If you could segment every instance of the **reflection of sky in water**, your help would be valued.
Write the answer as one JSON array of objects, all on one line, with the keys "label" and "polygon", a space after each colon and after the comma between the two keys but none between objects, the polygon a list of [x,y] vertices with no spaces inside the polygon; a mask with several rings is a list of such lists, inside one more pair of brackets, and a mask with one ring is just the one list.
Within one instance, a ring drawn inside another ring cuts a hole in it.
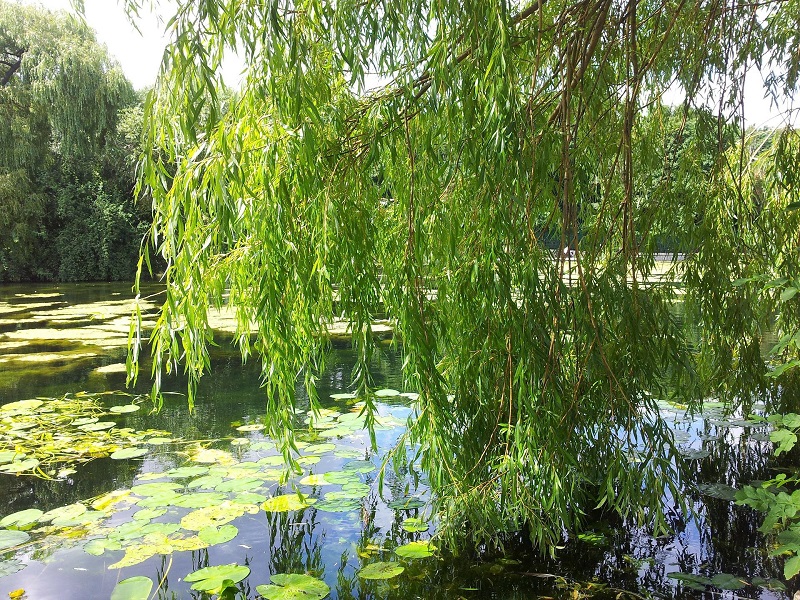
[{"label": "reflection of sky in water", "polygon": [[[397,512],[386,503],[415,494],[426,497],[425,479],[416,490],[413,477],[387,467],[382,499],[377,490],[377,470],[357,477],[372,488],[357,510],[339,513],[308,508],[301,512],[245,514],[233,521],[240,533],[232,542],[195,552],[176,552],[167,557],[156,556],[137,566],[108,570],[124,553],[117,551],[93,558],[80,548],[81,540],[63,540],[23,557],[30,564],[25,570],[0,580],[0,596],[23,587],[29,600],[108,598],[117,580],[141,574],[165,583],[160,598],[190,598],[189,586],[181,578],[200,567],[236,562],[250,566],[248,598],[256,598],[255,586],[269,581],[271,573],[307,571],[326,580],[334,598],[467,598],[528,599],[544,594],[569,598],[569,589],[553,589],[554,578],[540,578],[534,574],[553,574],[578,582],[596,578],[614,587],[675,597],[675,585],[665,574],[675,572],[771,577],[781,575],[781,561],[765,557],[765,541],[757,531],[762,516],[714,496],[768,475],[767,460],[772,446],[764,440],[765,429],[745,422],[743,413],[727,417],[719,406],[707,405],[704,417],[686,415],[685,410],[663,403],[660,415],[670,423],[688,459],[694,483],[718,486],[690,493],[689,500],[698,514],[697,521],[675,514],[670,515],[676,534],[656,539],[630,524],[597,522],[595,528],[609,543],[600,546],[571,540],[554,560],[545,559],[511,537],[506,545],[507,557],[519,563],[503,563],[490,556],[467,555],[404,562],[407,571],[389,584],[367,583],[356,578],[357,569],[374,560],[398,560],[391,548],[409,541],[428,538],[431,532],[409,533],[399,527],[403,517],[424,515],[426,508]],[[242,367],[239,356],[223,347],[214,351],[214,370],[202,379],[194,412],[188,414],[182,378],[167,379],[166,388],[179,394],[167,395],[161,413],[149,416],[139,412],[114,419],[136,429],[168,429],[175,438],[211,440],[235,437],[248,437],[252,444],[233,451],[228,441],[208,442],[209,447],[229,450],[246,462],[278,453],[273,448],[252,447],[265,439],[260,432],[237,432],[235,426],[258,422],[264,411],[263,391],[259,387],[259,368],[254,360]],[[145,460],[117,461],[102,459],[80,466],[69,482],[54,482],[3,476],[0,497],[4,514],[34,506],[46,510],[131,486],[140,474],[166,471],[186,463],[183,446],[159,446]],[[0,402],[78,390],[122,389],[125,375],[116,372],[97,378],[90,373],[97,363],[75,363],[70,369],[44,372],[0,390]],[[322,405],[345,412],[350,408],[346,400],[330,400],[330,394],[346,391],[354,363],[353,355],[341,346],[334,349],[327,371],[318,379]],[[402,427],[376,431],[377,453],[371,452],[368,434],[359,432],[341,439],[318,439],[356,450],[377,465],[402,432]],[[403,390],[400,376],[401,356],[390,350],[380,352],[375,364],[375,386]],[[318,464],[304,466],[304,475],[339,470],[352,459],[326,453]],[[378,415],[406,421],[409,411],[402,397],[378,403]],[[341,489],[341,485],[300,486],[300,491],[322,497],[325,492]],[[293,492],[292,486],[269,482],[259,492],[268,495]],[[783,597],[750,587],[736,592],[739,597],[764,598]],[[68,299],[74,302],[92,300],[92,292],[70,287]],[[137,507],[115,514],[110,521],[115,527],[130,520]],[[157,521],[175,520],[190,509],[177,509]],[[307,399],[299,389],[299,409],[308,410]],[[145,367],[138,391],[147,391]],[[108,294],[110,286],[99,286],[94,292]],[[683,598],[698,597],[690,589]]]}]

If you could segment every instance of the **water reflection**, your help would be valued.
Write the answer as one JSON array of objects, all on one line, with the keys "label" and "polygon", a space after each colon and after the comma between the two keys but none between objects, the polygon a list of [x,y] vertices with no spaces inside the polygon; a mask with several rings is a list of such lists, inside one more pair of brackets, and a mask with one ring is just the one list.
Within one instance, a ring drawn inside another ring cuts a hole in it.
[{"label": "water reflection", "polygon": [[[331,588],[331,598],[359,600],[372,598],[489,599],[571,598],[592,594],[597,598],[616,598],[621,590],[664,598],[720,598],[719,592],[678,589],[668,573],[729,573],[751,579],[757,576],[767,579],[781,576],[781,559],[768,556],[769,544],[758,530],[762,516],[727,500],[692,489],[687,492],[697,518],[680,514],[674,507],[670,513],[674,534],[656,538],[632,523],[596,517],[590,535],[568,541],[552,560],[531,549],[522,535],[507,535],[503,554],[480,548],[456,556],[402,561],[404,574],[387,582],[361,580],[357,571],[376,560],[399,561],[393,549],[409,542],[427,539],[433,533],[408,531],[401,526],[406,518],[427,518],[430,508],[392,509],[389,504],[425,494],[426,477],[403,466],[387,469],[381,491],[374,471],[360,477],[371,489],[355,510],[328,513],[313,506],[299,511],[246,514],[233,521],[240,533],[232,543],[156,557],[121,571],[107,569],[121,553],[92,557],[81,550],[82,539],[64,537],[21,556],[29,565],[24,571],[0,579],[0,593],[25,587],[29,598],[108,598],[118,578],[145,574],[159,586],[155,598],[205,598],[182,579],[188,574],[203,567],[236,562],[251,568],[251,575],[239,584],[238,598],[257,599],[255,588],[277,573],[307,573],[322,578]],[[258,364],[245,364],[225,337],[212,352],[213,372],[201,381],[194,412],[189,415],[183,394],[186,382],[177,376],[165,380],[167,395],[161,412],[151,416],[142,411],[118,417],[121,426],[169,430],[176,442],[157,447],[145,460],[115,461],[101,458],[79,467],[78,472],[65,481],[48,481],[0,475],[0,502],[6,514],[33,506],[46,510],[99,496],[115,489],[128,488],[145,473],[161,473],[184,465],[196,439],[241,461],[276,452],[259,431],[236,432],[237,425],[258,424],[265,408]],[[775,465],[788,468],[800,459],[800,450],[775,462],[763,428],[745,422],[747,414],[727,415],[711,406],[705,417],[688,415],[678,408],[664,408],[690,460],[693,483],[736,487],[772,476]],[[95,356],[71,358],[4,371],[0,378],[0,402],[80,390],[98,391],[124,388],[125,376],[122,372],[97,373],[94,368],[121,360],[125,350],[91,341],[27,340],[24,349],[15,337],[1,354],[95,352]],[[0,334],[37,328],[35,302],[54,310],[126,292],[118,286],[59,286],[53,298],[10,298]],[[334,344],[326,371],[319,379],[320,397],[328,407],[347,413],[349,401],[329,399],[331,393],[346,391],[355,360],[344,344]],[[401,355],[385,348],[375,356],[375,386],[401,389]],[[379,455],[372,454],[365,433],[334,442],[360,453],[358,457],[376,463],[397,438],[399,430],[378,431]],[[61,313],[59,327],[84,325],[113,326],[118,317],[98,315],[89,319]],[[765,401],[784,410],[796,410],[799,395],[781,389]],[[379,406],[381,413],[402,420],[409,414],[403,398],[388,399]],[[749,586],[735,593],[744,598],[782,598],[786,595]],[[310,474],[338,468],[348,459],[329,457],[305,469]],[[262,491],[271,495],[293,493],[294,487],[271,481]],[[230,446],[231,437],[247,437],[250,445]],[[132,509],[114,518],[116,526],[131,518]],[[327,489],[314,487],[310,492],[321,499]],[[145,377],[135,392],[148,392]],[[301,409],[308,406],[300,389]]]}]

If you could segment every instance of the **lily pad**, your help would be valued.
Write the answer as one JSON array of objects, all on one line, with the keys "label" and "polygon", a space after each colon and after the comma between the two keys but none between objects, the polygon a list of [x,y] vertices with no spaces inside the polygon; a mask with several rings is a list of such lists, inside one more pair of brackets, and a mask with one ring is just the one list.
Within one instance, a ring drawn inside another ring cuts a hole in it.
[{"label": "lily pad", "polygon": [[410,510],[419,508],[424,506],[426,504],[418,498],[410,497],[412,498],[405,498],[397,499],[386,504],[388,507],[395,510]]},{"label": "lily pad", "polygon": [[395,549],[396,554],[404,558],[413,558],[411,559],[431,557],[436,549],[437,548],[427,541],[414,541],[401,546]]},{"label": "lily pad", "polygon": [[40,461],[34,458],[30,458],[21,461],[17,461],[5,464],[0,466],[0,471],[7,473],[21,473],[27,471],[31,471],[35,469],[40,465]]},{"label": "lily pad", "polygon": [[37,522],[44,513],[38,509],[31,508],[14,513],[7,516],[0,520],[0,527],[9,527],[24,528]]},{"label": "lily pad", "polygon": [[347,463],[343,466],[343,470],[348,471],[352,471],[360,473],[368,473],[374,471],[376,467],[371,461],[365,460],[354,460]]},{"label": "lily pad", "polygon": [[401,525],[402,529],[409,532],[423,532],[429,530],[429,525],[421,519],[412,517],[411,517],[404,520]]},{"label": "lily pad", "polygon": [[249,424],[247,425],[243,425],[235,428],[238,432],[251,432],[260,431],[266,428],[261,424]]},{"label": "lily pad", "polygon": [[276,574],[269,577],[273,584],[262,585],[256,586],[256,591],[268,600],[322,600],[330,594],[330,588],[324,581],[305,574]]},{"label": "lily pad", "polygon": [[223,482],[224,478],[220,475],[206,475],[193,480],[187,484],[187,488],[191,489],[196,488],[211,489]]},{"label": "lily pad", "polygon": [[183,579],[187,582],[193,582],[192,589],[212,593],[219,591],[228,581],[234,584],[240,582],[248,576],[250,572],[250,568],[233,563],[230,564],[203,568],[188,575]]},{"label": "lily pad", "polygon": [[324,500],[316,504],[315,508],[322,511],[329,512],[348,512],[360,509],[361,507],[361,502],[357,500],[348,498],[334,498],[326,497]]},{"label": "lily pad", "polygon": [[317,501],[302,495],[294,494],[286,494],[270,498],[262,504],[262,508],[268,512],[285,512],[304,509]]},{"label": "lily pad", "polygon": [[357,472],[350,470],[352,471],[331,471],[324,474],[323,476],[325,480],[333,484],[338,484],[342,485],[355,482],[360,482]]},{"label": "lily pad", "polygon": [[375,562],[368,565],[359,571],[357,574],[359,578],[370,580],[383,580],[390,579],[399,575],[404,571],[404,567],[398,563],[392,562]]},{"label": "lily pad", "polygon": [[140,406],[135,404],[128,404],[124,405],[114,406],[109,409],[110,412],[117,414],[123,414],[135,412],[140,410]]},{"label": "lily pad", "polygon": [[164,473],[171,478],[184,478],[201,476],[206,474],[210,470],[206,467],[196,466],[185,466],[172,469]]},{"label": "lily pad", "polygon": [[198,536],[200,539],[209,545],[213,545],[226,543],[234,539],[238,534],[238,530],[234,525],[227,524],[220,527],[212,526],[207,527],[199,531]]},{"label": "lily pad", "polygon": [[5,413],[14,412],[23,413],[32,412],[43,405],[44,401],[36,399],[31,399],[27,400],[22,400],[8,403],[0,407],[0,411]]},{"label": "lily pad", "polygon": [[332,483],[327,480],[323,474],[312,474],[314,475],[309,475],[301,479],[299,482],[300,485],[318,486],[325,485],[329,485]]},{"label": "lily pad", "polygon": [[90,432],[96,432],[101,431],[112,428],[116,426],[116,422],[106,421],[100,421],[98,422],[85,424],[80,426],[79,429]]},{"label": "lily pad", "polygon": [[711,585],[711,579],[703,576],[688,573],[674,572],[667,574],[667,578],[676,580],[682,582],[684,586],[697,591],[706,591],[706,586]]},{"label": "lily pad", "polygon": [[243,515],[245,511],[244,505],[233,503],[227,501],[218,506],[212,506],[198,509],[187,514],[181,520],[181,526],[185,529],[193,531],[199,531],[211,526],[218,526],[226,524]]},{"label": "lily pad", "polygon": [[715,575],[711,578],[711,584],[723,590],[737,590],[745,588],[747,585],[747,581],[731,574],[723,573]]},{"label": "lily pad", "polygon": [[131,488],[131,493],[140,496],[146,497],[171,492],[181,488],[179,484],[171,482],[161,482],[159,483],[148,483],[136,485]]},{"label": "lily pad", "polygon": [[111,600],[148,600],[153,586],[153,582],[150,578],[142,576],[135,576],[120,581],[115,587],[111,595]]},{"label": "lily pad", "polygon": [[146,448],[130,447],[131,448],[126,448],[116,451],[110,455],[110,458],[114,460],[120,460],[136,458],[141,457],[145,455],[149,452]]},{"label": "lily pad", "polygon": [[217,506],[223,503],[226,498],[225,494],[213,492],[200,492],[181,495],[178,499],[172,502],[172,506],[195,509]]},{"label": "lily pad", "polygon": [[214,489],[218,492],[239,492],[250,491],[258,488],[264,485],[264,480],[258,478],[248,477],[250,478],[234,479],[220,483]]},{"label": "lily pad", "polygon": [[389,397],[395,397],[400,396],[400,392],[398,390],[386,388],[387,389],[380,389],[374,392],[374,396],[384,398]]},{"label": "lily pad", "polygon": [[44,513],[40,516],[39,521],[44,522],[49,522],[58,519],[71,519],[81,515],[87,511],[87,507],[80,503],[75,503],[73,504],[53,509]]},{"label": "lily pad", "polygon": [[0,531],[0,550],[3,550],[17,546],[27,542],[31,537],[25,532],[17,530],[8,530],[4,529]]},{"label": "lily pad", "polygon": [[307,454],[322,454],[330,452],[336,449],[335,444],[325,443],[320,444],[315,444],[307,446],[303,451]]}]

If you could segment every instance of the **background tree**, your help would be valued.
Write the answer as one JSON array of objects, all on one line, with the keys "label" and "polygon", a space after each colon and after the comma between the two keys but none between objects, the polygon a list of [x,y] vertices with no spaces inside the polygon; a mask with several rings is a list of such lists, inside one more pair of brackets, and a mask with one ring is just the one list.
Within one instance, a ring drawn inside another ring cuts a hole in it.
[{"label": "background tree", "polygon": [[[733,396],[765,369],[757,349],[771,301],[736,281],[767,270],[797,273],[797,214],[784,211],[796,193],[784,150],[773,153],[763,201],[753,202],[753,165],[745,143],[735,142],[744,79],[751,65],[770,62],[776,94],[795,90],[798,60],[791,27],[800,17],[798,2],[526,1],[250,2],[246,0],[179,1],[167,61],[147,108],[147,149],[143,182],[154,198],[153,246],[166,261],[167,297],[152,338],[156,379],[182,362],[195,382],[208,367],[208,308],[229,301],[237,311],[241,352],[261,358],[272,434],[283,437],[288,455],[298,372],[314,399],[314,379],[325,364],[325,327],[337,313],[349,318],[360,358],[353,385],[367,394],[370,362],[376,351],[369,328],[372,317],[382,311],[394,319],[403,354],[405,383],[420,394],[398,457],[421,462],[433,488],[441,536],[454,544],[502,541],[503,533],[524,529],[538,546],[549,549],[599,507],[629,519],[664,527],[663,502],[668,490],[677,502],[681,462],[658,412],[657,399],[675,395],[690,403],[713,390]],[[673,315],[674,288],[650,282],[658,239],[688,251],[681,269],[687,307],[702,325],[701,345]],[[234,48],[244,56],[248,75],[234,103],[224,110],[217,95],[221,59]],[[673,85],[687,91],[687,106],[674,115],[660,106],[661,95]],[[577,249],[575,271],[558,258],[565,247]],[[688,114],[696,136],[674,123]],[[367,92],[375,73],[386,83]],[[560,240],[555,259],[546,240]]]},{"label": "background tree", "polygon": [[149,209],[142,210],[133,203],[134,163],[129,156],[139,154],[139,144],[131,148],[131,127],[141,127],[141,109],[138,122],[131,121],[135,113],[120,113],[125,109],[132,110],[138,99],[120,69],[97,42],[90,28],[74,17],[2,1],[0,5],[0,219],[9,225],[0,232],[0,280],[52,279],[69,280],[130,278],[134,272],[139,243],[149,217]]}]

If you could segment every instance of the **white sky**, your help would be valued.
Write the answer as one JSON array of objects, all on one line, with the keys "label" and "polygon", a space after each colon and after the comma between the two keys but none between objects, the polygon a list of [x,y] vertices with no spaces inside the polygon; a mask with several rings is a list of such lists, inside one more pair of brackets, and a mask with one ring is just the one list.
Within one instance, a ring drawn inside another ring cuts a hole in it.
[{"label": "white sky", "polygon": [[[109,51],[119,62],[136,89],[141,89],[154,83],[161,61],[167,38],[164,32],[165,26],[155,15],[143,13],[139,23],[141,34],[134,29],[116,0],[84,0],[86,21],[95,30],[99,41],[107,46]],[[780,127],[783,123],[781,111],[772,106],[769,99],[764,98],[762,75],[754,70],[747,78],[745,100],[745,118],[748,125]],[[71,11],[70,0],[17,0],[27,4],[40,5],[48,9]],[[224,67],[223,77],[229,85],[236,85],[242,65],[234,59]],[[681,100],[681,94],[671,94],[671,99],[676,103]]]}]

